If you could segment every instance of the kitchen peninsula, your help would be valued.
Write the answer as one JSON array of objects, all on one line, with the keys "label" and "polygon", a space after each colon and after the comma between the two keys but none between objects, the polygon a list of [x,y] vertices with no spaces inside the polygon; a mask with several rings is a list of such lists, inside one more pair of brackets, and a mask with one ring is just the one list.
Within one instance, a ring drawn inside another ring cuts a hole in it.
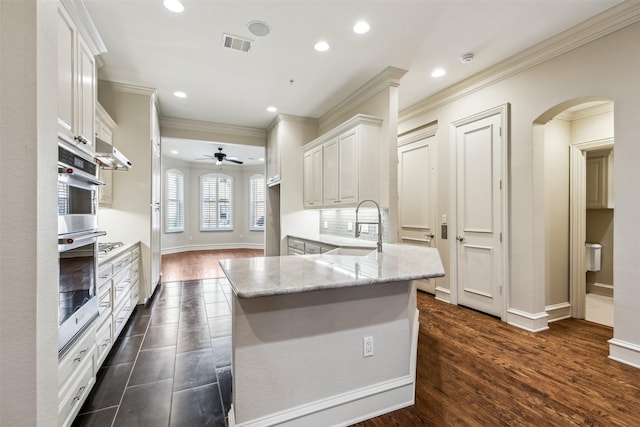
[{"label": "kitchen peninsula", "polygon": [[229,415],[230,425],[244,426],[284,424],[289,425],[346,425],[414,404],[418,322],[415,280],[444,276],[444,271],[437,249],[406,245],[386,244],[381,253],[372,250],[339,248],[324,254],[223,260],[219,262],[233,288],[232,358],[233,404]]}]

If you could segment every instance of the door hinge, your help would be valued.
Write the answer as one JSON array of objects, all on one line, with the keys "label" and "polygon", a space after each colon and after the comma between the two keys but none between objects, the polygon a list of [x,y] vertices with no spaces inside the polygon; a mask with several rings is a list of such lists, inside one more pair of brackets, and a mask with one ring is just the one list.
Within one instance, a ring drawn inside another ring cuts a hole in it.
[{"label": "door hinge", "polygon": [[499,294],[502,295],[502,284],[499,288]]},{"label": "door hinge", "polygon": [[499,127],[499,135],[502,136],[502,127]]},{"label": "door hinge", "polygon": [[502,180],[499,180],[499,188],[501,191],[502,187]]},{"label": "door hinge", "polygon": [[502,242],[502,232],[500,232],[499,235],[500,242]]}]

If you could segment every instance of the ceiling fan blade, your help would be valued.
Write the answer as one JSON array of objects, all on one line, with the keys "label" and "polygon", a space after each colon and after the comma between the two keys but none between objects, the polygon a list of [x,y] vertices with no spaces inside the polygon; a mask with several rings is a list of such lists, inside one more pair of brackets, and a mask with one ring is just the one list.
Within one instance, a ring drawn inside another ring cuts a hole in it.
[{"label": "ceiling fan blade", "polygon": [[214,160],[214,158],[209,156],[207,157],[193,159],[196,160]]},{"label": "ceiling fan blade", "polygon": [[242,161],[232,158],[227,157],[227,158],[223,159],[226,161],[231,162],[238,164],[243,164],[243,161]]}]

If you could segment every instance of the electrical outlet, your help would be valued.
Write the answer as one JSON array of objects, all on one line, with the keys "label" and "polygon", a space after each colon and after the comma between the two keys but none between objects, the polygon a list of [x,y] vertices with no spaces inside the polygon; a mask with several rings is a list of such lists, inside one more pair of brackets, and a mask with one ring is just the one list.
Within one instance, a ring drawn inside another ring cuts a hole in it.
[{"label": "electrical outlet", "polygon": [[373,356],[374,352],[373,351],[373,338],[372,336],[368,336],[363,338],[363,357],[368,357]]},{"label": "electrical outlet", "polygon": [[348,220],[347,226],[347,230],[349,231],[353,231],[353,222],[349,221]]},{"label": "electrical outlet", "polygon": [[328,228],[328,222],[326,221],[325,220],[323,225],[325,230],[326,229]]}]

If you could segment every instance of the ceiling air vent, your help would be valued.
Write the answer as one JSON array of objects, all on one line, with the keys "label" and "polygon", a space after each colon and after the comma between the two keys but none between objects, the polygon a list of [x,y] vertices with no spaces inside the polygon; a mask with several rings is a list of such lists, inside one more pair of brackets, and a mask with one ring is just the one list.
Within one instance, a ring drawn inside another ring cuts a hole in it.
[{"label": "ceiling air vent", "polygon": [[250,50],[252,41],[251,40],[245,39],[227,34],[223,34],[223,47],[244,52],[248,52]]}]

